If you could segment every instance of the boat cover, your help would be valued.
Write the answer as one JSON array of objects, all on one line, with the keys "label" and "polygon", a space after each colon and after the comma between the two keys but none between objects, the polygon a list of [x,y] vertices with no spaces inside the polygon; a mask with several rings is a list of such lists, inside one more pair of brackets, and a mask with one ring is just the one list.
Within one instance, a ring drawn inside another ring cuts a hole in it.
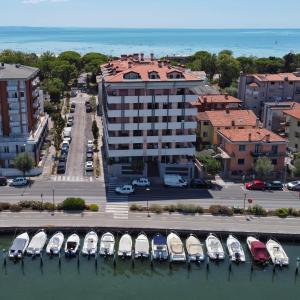
[{"label": "boat cover", "polygon": [[269,259],[269,257],[265,244],[259,241],[253,241],[251,244],[251,251],[254,257],[254,259],[262,261],[265,261]]},{"label": "boat cover", "polygon": [[180,254],[184,252],[183,245],[181,241],[177,238],[173,237],[170,241],[170,245],[172,252],[176,254]]},{"label": "boat cover", "polygon": [[11,250],[15,251],[22,250],[23,250],[26,244],[27,240],[25,239],[18,238],[14,240],[13,244],[10,249]]},{"label": "boat cover", "polygon": [[153,239],[153,240],[154,245],[166,245],[166,243],[167,241],[165,237],[161,235],[156,235]]}]

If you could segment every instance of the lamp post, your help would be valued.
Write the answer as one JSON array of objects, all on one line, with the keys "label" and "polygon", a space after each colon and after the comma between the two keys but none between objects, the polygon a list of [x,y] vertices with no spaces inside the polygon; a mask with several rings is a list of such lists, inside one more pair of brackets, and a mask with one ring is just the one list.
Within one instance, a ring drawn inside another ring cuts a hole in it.
[{"label": "lamp post", "polygon": [[41,193],[41,212],[43,209],[43,193]]},{"label": "lamp post", "polygon": [[54,216],[55,207],[54,194],[55,193],[54,189],[52,189],[53,201],[53,210],[51,215]]},{"label": "lamp post", "polygon": [[[149,204],[148,195],[147,197],[147,216],[148,218],[152,216],[150,216],[149,208]],[[146,189],[147,192],[150,192],[150,188],[148,186]]]}]

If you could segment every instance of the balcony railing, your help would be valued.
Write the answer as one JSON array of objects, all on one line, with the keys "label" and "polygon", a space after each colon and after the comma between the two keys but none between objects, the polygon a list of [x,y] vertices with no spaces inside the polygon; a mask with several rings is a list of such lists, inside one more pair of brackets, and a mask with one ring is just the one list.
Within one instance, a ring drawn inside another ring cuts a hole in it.
[{"label": "balcony railing", "polygon": [[283,157],[287,154],[284,152],[260,152],[252,151],[251,154],[254,157],[264,157],[262,156],[269,157]]}]

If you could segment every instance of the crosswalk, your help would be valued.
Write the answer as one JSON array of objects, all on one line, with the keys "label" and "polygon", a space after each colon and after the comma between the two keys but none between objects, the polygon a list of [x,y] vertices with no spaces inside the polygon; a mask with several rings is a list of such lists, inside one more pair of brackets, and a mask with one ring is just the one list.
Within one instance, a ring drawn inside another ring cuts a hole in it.
[{"label": "crosswalk", "polygon": [[115,191],[115,188],[119,185],[115,182],[111,182],[108,184],[107,195],[107,201],[110,202],[128,202],[128,195],[121,194],[117,194]]},{"label": "crosswalk", "polygon": [[51,180],[57,182],[91,182],[96,181],[94,180],[96,179],[91,176],[74,176],[58,175],[54,175],[56,176],[51,176]]},{"label": "crosswalk", "polygon": [[112,213],[114,219],[128,219],[128,213],[129,211],[128,202],[115,202],[111,203],[106,203],[105,212],[108,213]]}]

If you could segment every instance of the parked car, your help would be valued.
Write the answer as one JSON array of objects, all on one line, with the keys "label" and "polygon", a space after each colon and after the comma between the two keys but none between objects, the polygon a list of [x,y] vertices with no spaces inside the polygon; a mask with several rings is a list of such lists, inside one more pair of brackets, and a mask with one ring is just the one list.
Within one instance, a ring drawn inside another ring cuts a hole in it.
[{"label": "parked car", "polygon": [[86,149],[86,153],[93,153],[94,151],[93,147],[87,147]]},{"label": "parked car", "polygon": [[247,182],[245,185],[246,189],[251,190],[264,190],[268,187],[267,186],[262,180],[256,179],[251,182]]},{"label": "parked car", "polygon": [[86,161],[91,161],[92,163],[93,159],[93,153],[86,153]]},{"label": "parked car", "polygon": [[70,113],[74,113],[75,111],[75,107],[71,107],[70,109]]},{"label": "parked car", "polygon": [[7,178],[2,176],[1,178],[0,176],[0,186],[6,186],[7,184]]},{"label": "parked car", "polygon": [[281,190],[283,189],[283,185],[281,181],[274,181],[267,183],[267,188],[270,190]]},{"label": "parked car", "polygon": [[90,113],[92,110],[91,106],[90,105],[86,105],[86,113]]},{"label": "parked car", "polygon": [[67,127],[72,127],[73,125],[73,120],[69,119],[67,121],[67,125],[66,123]]},{"label": "parked car", "polygon": [[144,178],[142,177],[137,179],[136,179],[132,181],[132,186],[147,187],[151,186],[150,185],[150,180],[149,182],[148,178]]},{"label": "parked car", "polygon": [[164,185],[167,187],[187,187],[188,185],[187,181],[183,179],[180,175],[170,174],[168,174],[164,176]]},{"label": "parked car", "polygon": [[61,161],[61,163],[60,161],[57,167],[57,174],[64,174],[66,170],[66,163],[65,161]]},{"label": "parked car", "polygon": [[87,161],[85,165],[85,170],[88,171],[93,171],[93,162],[91,161]]},{"label": "parked car", "polygon": [[59,162],[66,162],[67,160],[67,153],[61,153],[61,154],[59,158]]},{"label": "parked car", "polygon": [[90,103],[87,99],[85,102],[85,106],[90,106]]},{"label": "parked car", "polygon": [[198,179],[192,179],[190,185],[191,188],[199,188],[208,189],[212,188],[213,185],[211,181],[210,180]]},{"label": "parked car", "polygon": [[26,178],[24,177],[17,177],[10,181],[9,185],[12,186],[23,186],[27,185],[28,182]]},{"label": "parked car", "polygon": [[290,190],[295,191],[300,191],[300,181],[292,181],[294,182],[290,182],[287,184],[287,188]]},{"label": "parked car", "polygon": [[93,140],[88,140],[87,143],[87,147],[92,147],[93,149],[94,144]]},{"label": "parked car", "polygon": [[76,106],[76,104],[73,100],[71,103],[71,108],[75,108]]},{"label": "parked car", "polygon": [[133,191],[135,191],[133,186],[131,185],[125,185],[117,187],[116,186],[115,192],[121,194],[131,194],[135,192]]}]

